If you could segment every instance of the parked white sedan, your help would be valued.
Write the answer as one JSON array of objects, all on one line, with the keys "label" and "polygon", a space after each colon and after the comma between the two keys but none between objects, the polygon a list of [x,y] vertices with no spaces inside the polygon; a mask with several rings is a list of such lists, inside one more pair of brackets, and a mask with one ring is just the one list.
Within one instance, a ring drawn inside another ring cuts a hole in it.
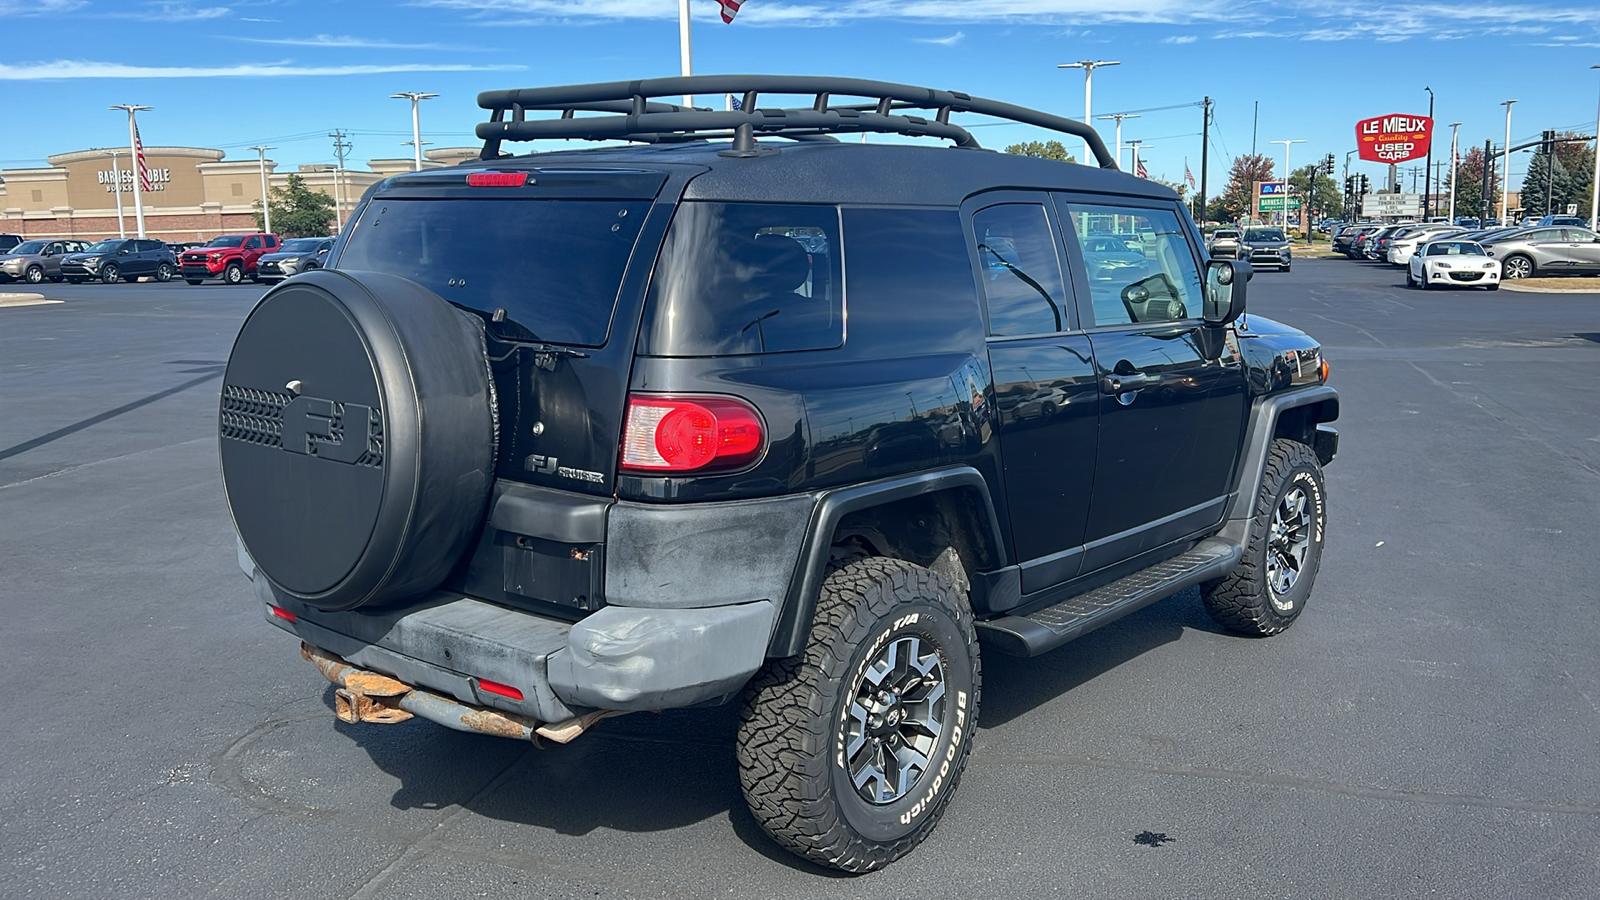
[{"label": "parked white sedan", "polygon": [[1408,286],[1424,289],[1432,287],[1484,287],[1491,291],[1498,290],[1501,277],[1501,263],[1489,256],[1482,246],[1472,241],[1446,239],[1423,244],[1409,259],[1406,277]]}]

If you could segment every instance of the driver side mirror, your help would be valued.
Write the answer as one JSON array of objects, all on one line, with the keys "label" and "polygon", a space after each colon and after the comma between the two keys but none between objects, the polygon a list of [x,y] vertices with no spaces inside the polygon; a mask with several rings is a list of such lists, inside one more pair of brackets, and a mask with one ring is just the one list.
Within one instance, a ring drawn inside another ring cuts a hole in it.
[{"label": "driver side mirror", "polygon": [[1207,324],[1221,326],[1233,322],[1245,312],[1246,284],[1253,274],[1252,266],[1245,260],[1213,260],[1208,263],[1202,318]]}]

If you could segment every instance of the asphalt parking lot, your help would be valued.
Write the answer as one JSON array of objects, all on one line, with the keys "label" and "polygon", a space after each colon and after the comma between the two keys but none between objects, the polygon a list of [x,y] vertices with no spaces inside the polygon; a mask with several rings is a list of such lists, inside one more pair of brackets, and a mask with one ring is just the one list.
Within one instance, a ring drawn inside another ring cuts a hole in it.
[{"label": "asphalt parking lot", "polygon": [[7,723],[0,731],[0,895],[7,897],[1001,897],[1593,897],[1600,882],[1600,459],[1600,295],[1406,291],[1398,267],[1301,259],[1290,274],[1262,273],[1251,282],[1251,309],[1309,330],[1324,342],[1343,404],[1341,455],[1329,469],[1328,551],[1307,613],[1282,637],[1252,641],[1218,632],[1191,590],[1035,661],[987,655],[980,731],[956,801],[925,846],[881,873],[847,878],[799,863],[767,841],[746,811],[735,778],[731,708],[636,715],[611,720],[571,745],[544,750],[413,721],[393,726],[336,724],[328,686],[284,634],[263,622],[238,567],[216,466],[215,400],[232,337],[262,286],[45,285],[58,304],[0,309],[0,657]]}]

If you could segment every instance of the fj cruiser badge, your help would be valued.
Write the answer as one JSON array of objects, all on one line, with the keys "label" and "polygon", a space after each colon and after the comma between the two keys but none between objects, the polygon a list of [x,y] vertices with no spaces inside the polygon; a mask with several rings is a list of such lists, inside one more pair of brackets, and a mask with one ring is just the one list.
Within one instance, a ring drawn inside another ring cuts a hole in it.
[{"label": "fj cruiser badge", "polygon": [[528,471],[544,474],[553,474],[561,477],[593,483],[604,483],[604,477],[602,473],[558,465],[557,457],[538,454],[533,454],[525,457],[524,466]]},{"label": "fj cruiser badge", "polygon": [[336,404],[330,400],[298,395],[283,409],[282,446],[287,451],[354,465],[367,453],[373,433],[373,407],[352,403]]}]

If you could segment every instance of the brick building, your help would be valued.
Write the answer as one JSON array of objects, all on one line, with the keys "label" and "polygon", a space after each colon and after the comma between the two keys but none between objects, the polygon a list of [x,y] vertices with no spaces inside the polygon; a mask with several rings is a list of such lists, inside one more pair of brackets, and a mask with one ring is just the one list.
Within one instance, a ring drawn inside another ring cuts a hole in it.
[{"label": "brick building", "polygon": [[[68,237],[89,240],[137,233],[133,192],[135,186],[127,148],[81,150],[49,156],[47,167],[0,170],[0,231],[30,238]],[[177,147],[145,147],[145,155],[153,190],[142,194],[147,236],[168,241],[205,240],[222,233],[254,230],[256,205],[261,199],[260,163],[255,157],[228,161],[223,150]],[[301,176],[308,187],[333,197],[346,215],[368,186],[391,174],[411,170],[413,161],[404,158],[370,160],[366,170],[348,168],[338,173],[332,165],[303,165],[294,173]],[[426,152],[425,165],[446,165],[478,156],[477,148],[446,148]],[[285,187],[289,172],[277,172],[277,164],[269,158],[265,164],[270,187]],[[123,227],[119,232],[117,203],[120,185]]]}]

